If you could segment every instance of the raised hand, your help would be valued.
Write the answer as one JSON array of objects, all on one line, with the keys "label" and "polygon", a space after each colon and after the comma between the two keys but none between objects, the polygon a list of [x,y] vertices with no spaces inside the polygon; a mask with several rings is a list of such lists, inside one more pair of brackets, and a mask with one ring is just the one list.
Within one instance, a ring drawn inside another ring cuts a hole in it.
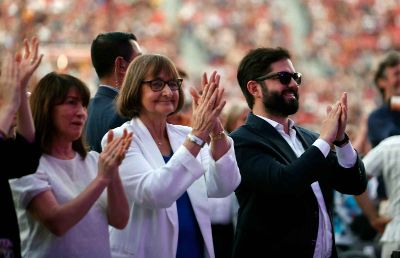
[{"label": "raised hand", "polygon": [[322,127],[320,133],[320,138],[324,140],[330,144],[337,138],[339,123],[339,119],[341,115],[342,110],[340,101],[331,106],[327,106],[327,115],[325,119],[323,120]]},{"label": "raised hand", "polygon": [[28,82],[34,72],[40,64],[43,56],[38,54],[39,48],[39,40],[35,37],[33,37],[30,42],[26,38],[24,41],[24,53],[16,53],[15,59],[19,66],[20,74],[21,86],[23,90],[26,90]]},{"label": "raised hand", "polygon": [[337,135],[335,140],[340,141],[344,139],[345,137],[345,133],[347,122],[347,112],[348,108],[347,103],[347,93],[345,92],[343,92],[342,97],[341,95],[340,102],[341,114],[339,120],[338,130]]},{"label": "raised hand", "polygon": [[219,126],[222,125],[219,119],[222,110],[226,102],[222,98],[224,90],[218,87],[219,85],[220,77],[215,70],[208,80],[206,72],[203,74],[202,81],[202,96],[196,90],[192,88],[190,91],[193,99],[193,116],[192,127],[194,132],[198,134],[198,136],[204,139],[207,139],[209,134],[217,128],[219,130]]},{"label": "raised hand", "polygon": [[26,38],[24,41],[24,45],[23,54],[20,52],[16,54],[15,59],[18,65],[20,79],[19,83],[21,88],[20,92],[21,96],[21,101],[18,113],[18,132],[26,138],[29,142],[33,142],[35,139],[35,130],[31,113],[29,102],[27,96],[27,90],[28,82],[34,72],[40,64],[42,59],[42,55],[38,56],[39,47],[39,43],[38,39],[34,37],[30,42]]},{"label": "raised hand", "polygon": [[109,130],[107,137],[107,144],[105,148],[100,155],[99,160],[99,175],[105,178],[111,182],[112,180],[118,172],[118,168],[122,161],[125,157],[126,150],[127,150],[131,142],[134,133],[128,133],[125,129],[122,136],[118,138],[114,139],[114,135],[112,130]]}]

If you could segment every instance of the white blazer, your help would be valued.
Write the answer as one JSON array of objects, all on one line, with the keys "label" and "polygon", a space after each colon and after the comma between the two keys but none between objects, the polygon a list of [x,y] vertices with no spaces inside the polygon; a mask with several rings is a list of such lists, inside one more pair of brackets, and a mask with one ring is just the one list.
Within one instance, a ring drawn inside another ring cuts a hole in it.
[{"label": "white blazer", "polygon": [[[239,184],[241,179],[234,152],[233,141],[230,137],[230,150],[216,162],[212,158],[209,148],[206,144],[195,158],[182,144],[192,128],[184,126],[167,124],[167,131],[171,146],[174,154],[166,165],[155,142],[146,127],[139,118],[135,118],[114,129],[114,136],[121,136],[124,128],[133,133],[133,140],[119,169],[130,206],[130,219],[125,229],[119,230],[114,228],[110,228],[110,240],[113,257],[167,258],[175,258],[176,254],[178,238],[178,219],[176,201],[183,193],[187,191],[204,240],[205,250],[205,257],[215,258],[212,237],[208,197],[225,197],[232,193]],[[103,149],[106,143],[107,135],[102,140]]]}]

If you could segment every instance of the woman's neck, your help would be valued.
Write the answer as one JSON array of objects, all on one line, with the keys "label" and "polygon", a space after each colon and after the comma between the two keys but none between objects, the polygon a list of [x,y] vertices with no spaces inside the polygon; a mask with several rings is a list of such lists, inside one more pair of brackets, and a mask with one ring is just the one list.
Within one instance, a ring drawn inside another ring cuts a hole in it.
[{"label": "woman's neck", "polygon": [[59,159],[67,160],[72,159],[75,157],[75,152],[72,147],[72,142],[68,142],[56,141],[57,142],[53,142],[50,152],[51,152],[50,155],[55,157]]},{"label": "woman's neck", "polygon": [[149,131],[153,139],[156,143],[162,155],[168,156],[171,152],[171,149],[169,140],[166,128],[166,118],[162,119],[150,118],[147,116],[141,116],[140,118],[145,125]]}]

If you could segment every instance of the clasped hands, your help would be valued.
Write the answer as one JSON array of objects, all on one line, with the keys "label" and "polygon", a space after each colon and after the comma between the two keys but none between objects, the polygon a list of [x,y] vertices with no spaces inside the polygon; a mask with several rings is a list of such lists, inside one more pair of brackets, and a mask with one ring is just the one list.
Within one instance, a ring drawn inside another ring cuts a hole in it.
[{"label": "clasped hands", "polygon": [[345,132],[347,123],[348,111],[347,96],[347,92],[343,92],[341,96],[339,101],[334,104],[327,107],[327,115],[323,121],[322,126],[320,133],[320,138],[331,144],[335,141],[342,141],[345,137]]}]

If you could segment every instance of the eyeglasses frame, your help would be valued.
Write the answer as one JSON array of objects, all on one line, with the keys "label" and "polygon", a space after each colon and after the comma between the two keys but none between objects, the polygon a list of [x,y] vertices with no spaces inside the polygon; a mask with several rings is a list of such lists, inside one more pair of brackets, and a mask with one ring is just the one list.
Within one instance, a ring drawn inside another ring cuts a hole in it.
[{"label": "eyeglasses frame", "polygon": [[[181,88],[183,80],[182,78],[172,79],[174,80],[165,81],[159,78],[151,80],[144,80],[140,83],[145,84],[149,84],[151,90],[155,92],[161,92],[167,84],[170,89],[170,90],[174,90],[172,91],[179,90]],[[163,82],[163,86],[158,90],[154,90],[151,83],[155,81],[161,81]],[[177,82],[178,86],[178,88],[177,89],[171,89],[170,85],[168,84],[172,81],[173,81]]]},{"label": "eyeglasses frame", "polygon": [[[281,82],[280,75],[278,75],[282,73],[286,74],[290,74],[291,79],[293,79],[296,83],[297,85],[301,85],[302,74],[298,72],[291,73],[286,71],[282,71],[271,74],[263,75],[253,80],[258,82],[263,81],[269,79],[271,79],[275,78],[279,79],[280,83],[287,86],[289,85],[291,80],[286,84]],[[296,79],[292,76],[297,75],[300,80],[300,83],[298,83]]]}]

